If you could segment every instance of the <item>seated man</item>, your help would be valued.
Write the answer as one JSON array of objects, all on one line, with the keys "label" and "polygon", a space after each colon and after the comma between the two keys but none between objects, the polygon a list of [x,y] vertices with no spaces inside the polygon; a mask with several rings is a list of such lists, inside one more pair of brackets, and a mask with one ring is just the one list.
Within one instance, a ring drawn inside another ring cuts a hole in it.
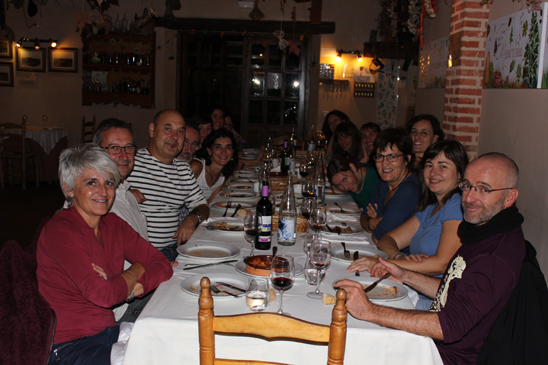
[{"label": "seated man", "polygon": [[[181,161],[176,158],[182,150],[186,132],[185,122],[180,113],[174,110],[164,110],[156,115],[153,121],[149,126],[150,139],[148,147],[138,150],[135,159],[135,167],[128,179],[133,189],[137,189],[146,198],[140,205],[141,211],[146,215],[149,241],[157,248],[172,262],[177,256],[177,247],[188,240],[198,224],[209,217],[209,208],[206,200],[188,164]],[[180,209],[185,204],[191,211],[181,223],[180,216]]]},{"label": "seated man", "polygon": [[198,129],[193,125],[187,122],[186,127],[186,135],[185,137],[182,152],[176,158],[184,162],[189,163],[195,158],[196,152],[200,147],[200,133]]},{"label": "seated man", "polygon": [[487,336],[498,316],[508,300],[518,280],[525,255],[525,242],[521,226],[523,218],[514,204],[518,196],[517,184],[519,172],[513,160],[501,153],[489,153],[479,157],[467,166],[463,179],[459,186],[463,191],[462,202],[464,221],[459,225],[458,232],[463,244],[454,255],[441,279],[427,276],[407,270],[381,259],[371,272],[375,277],[390,272],[394,278],[435,299],[429,311],[403,310],[374,305],[368,299],[361,284],[348,280],[339,281],[335,286],[344,288],[348,293],[347,308],[354,317],[381,325],[433,338],[445,364],[476,364],[478,355]]}]

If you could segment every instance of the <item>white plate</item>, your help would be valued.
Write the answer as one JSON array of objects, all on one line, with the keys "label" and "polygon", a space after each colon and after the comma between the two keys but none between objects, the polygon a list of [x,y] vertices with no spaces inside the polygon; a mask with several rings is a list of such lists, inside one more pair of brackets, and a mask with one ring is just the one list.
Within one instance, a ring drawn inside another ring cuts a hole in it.
[{"label": "white plate", "polygon": [[232,178],[227,182],[230,183],[244,183],[253,184],[246,178]]},{"label": "white plate", "polygon": [[182,245],[177,248],[178,253],[185,257],[196,259],[205,259],[209,261],[223,260],[234,257],[238,256],[241,250],[234,246],[227,244],[216,243],[210,242],[212,243],[199,243],[187,245]]},{"label": "white plate", "polygon": [[225,187],[225,189],[236,190],[252,190],[253,188],[253,184],[248,182],[247,184],[237,183],[232,183],[229,185]]},{"label": "white plate", "polygon": [[[362,233],[364,231],[359,222],[351,222],[346,224],[352,229],[352,233],[340,233],[340,234],[333,232],[329,232],[327,228],[326,226],[321,232],[321,234],[329,237],[338,236],[340,237],[358,235]],[[342,226],[339,222],[329,222],[328,224],[331,229],[335,229],[336,226],[339,226],[341,228],[347,228]]]},{"label": "white plate", "polygon": [[[385,279],[379,283],[376,287],[367,294],[368,298],[373,302],[377,301],[382,302],[391,301],[395,301],[400,300],[408,296],[408,290],[400,283]],[[378,278],[374,277],[354,276],[343,278],[334,281],[332,285],[334,285],[338,281],[343,279],[347,279],[361,283],[365,288],[375,282]]]},{"label": "white plate", "polygon": [[239,157],[240,159],[245,160],[253,160],[257,158],[257,155],[255,154],[240,154]]},{"label": "white plate", "polygon": [[355,215],[363,213],[361,212],[363,211],[358,208],[343,208],[345,212],[341,212],[341,209],[335,206],[336,207],[328,208],[328,209],[331,213],[335,214],[346,215]]},{"label": "white plate", "polygon": [[241,153],[244,154],[257,154],[263,152],[263,150],[254,148],[244,148]]},{"label": "white plate", "polygon": [[[180,286],[182,290],[192,295],[199,296],[201,291],[201,287],[200,283],[202,278],[206,276],[210,279],[211,285],[219,281],[234,285],[246,291],[247,285],[247,278],[237,274],[221,273],[216,274],[203,274],[194,276],[186,279],[181,282]],[[217,299],[226,298],[235,298],[227,294],[211,292],[211,295]],[[224,286],[223,290],[229,291],[240,296],[245,297],[245,292],[241,292]]]},{"label": "white plate", "polygon": [[[243,261],[238,263],[235,266],[236,271],[237,271],[242,274],[249,276],[256,277],[268,278],[268,276],[255,275],[247,272],[246,269],[246,265]],[[297,276],[303,273],[304,269],[304,268],[301,264],[295,263],[295,276]]]},{"label": "white plate", "polygon": [[235,199],[250,200],[254,199],[258,197],[258,193],[253,192],[241,191],[222,191],[219,195],[224,197],[228,199]]},{"label": "white plate", "polygon": [[[228,212],[233,211],[239,203],[241,206],[240,208],[248,209],[254,207],[256,207],[256,204],[248,203],[250,202],[238,201],[231,201],[231,206],[228,210]],[[216,202],[211,204],[210,207],[211,208],[225,210],[228,203],[228,201],[224,201],[222,202]]]},{"label": "white plate", "polygon": [[227,233],[238,233],[243,234],[244,232],[242,223],[225,222],[229,224],[229,228],[228,230],[220,227],[215,224],[218,223],[222,223],[222,220],[220,220],[216,222],[210,222],[204,225],[206,227],[212,227],[207,230],[226,232]]},{"label": "white plate", "polygon": [[235,176],[240,175],[256,175],[257,173],[256,171],[249,169],[251,170],[247,170],[243,169],[241,170],[235,171],[234,174]]},{"label": "white plate", "polygon": [[344,250],[342,246],[339,242],[331,242],[332,250],[332,258],[336,260],[352,262],[353,260],[353,255],[355,251],[359,252],[360,258],[366,256],[373,256],[377,255],[383,258],[383,259],[387,259],[387,254],[377,249],[363,246],[358,244],[346,244],[347,249],[350,253],[350,258],[344,258]]}]

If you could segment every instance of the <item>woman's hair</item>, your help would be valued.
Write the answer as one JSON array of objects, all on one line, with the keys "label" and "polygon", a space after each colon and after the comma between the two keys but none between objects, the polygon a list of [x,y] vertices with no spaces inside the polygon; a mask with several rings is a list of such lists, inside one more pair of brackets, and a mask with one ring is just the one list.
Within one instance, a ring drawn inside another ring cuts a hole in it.
[{"label": "woman's hair", "polygon": [[333,158],[329,163],[327,169],[327,176],[331,186],[332,191],[334,185],[332,181],[333,178],[337,173],[351,171],[350,163],[348,160],[344,159],[337,158]]},{"label": "woman's hair", "polygon": [[[357,128],[351,121],[346,121],[339,124],[335,130],[334,139],[333,150],[334,156],[352,159],[358,154],[360,154],[360,158],[362,157],[361,142],[361,138],[359,132]],[[343,150],[338,141],[338,137],[342,135],[343,136],[348,136],[352,137],[352,146],[348,152]]]},{"label": "woman's hair", "polygon": [[[465,149],[461,143],[455,140],[442,140],[431,145],[425,152],[421,162],[421,171],[424,171],[425,164],[435,158],[443,152],[446,158],[453,162],[455,165],[457,170],[458,176],[463,177],[465,169],[469,161],[468,156]],[[419,173],[420,189],[420,194],[418,210],[422,211],[428,206],[437,202],[438,201],[434,193],[430,191],[430,190],[426,184],[423,173]],[[444,204],[456,193],[460,193],[458,186],[443,197],[442,202]]]},{"label": "woman's hair", "polygon": [[375,133],[380,133],[381,131],[381,129],[377,124],[370,122],[361,126],[359,130],[361,132],[367,130],[371,130],[377,132]]},{"label": "woman's hair", "polygon": [[434,135],[438,135],[438,142],[444,139],[445,134],[438,119],[434,115],[428,114],[421,114],[409,120],[405,127],[410,134],[414,124],[420,121],[425,120],[429,121],[432,127]]},{"label": "woman's hair", "polygon": [[328,120],[331,115],[335,115],[339,117],[340,118],[342,122],[349,121],[350,121],[350,119],[344,112],[337,110],[333,110],[326,115],[322,128],[322,131],[326,138],[326,141],[330,141],[334,134],[334,132],[332,132],[328,122]]},{"label": "woman's hair", "polygon": [[233,148],[233,155],[231,160],[225,165],[221,171],[221,174],[227,178],[232,175],[233,172],[238,164],[238,146],[235,138],[232,132],[228,131],[226,128],[222,127],[217,130],[209,133],[202,143],[202,147],[197,151],[196,156],[205,160],[208,167],[211,163],[211,158],[207,150],[208,148],[211,149],[216,140],[220,138],[230,138]]},{"label": "woman's hair", "polygon": [[193,119],[195,125],[199,127],[201,125],[209,124],[213,124],[212,121],[212,120],[209,115],[200,114],[196,114],[192,119]]},{"label": "woman's hair", "polygon": [[400,152],[406,156],[410,156],[411,158],[407,166],[411,171],[414,161],[413,146],[413,142],[410,136],[406,130],[402,128],[388,128],[381,131],[377,136],[374,142],[374,147],[373,154],[377,154],[379,149],[381,153],[389,148],[397,147]]},{"label": "woman's hair", "polygon": [[72,204],[72,198],[68,196],[63,187],[63,183],[68,191],[74,191],[77,178],[82,174],[85,169],[93,169],[105,179],[113,178],[116,188],[121,180],[121,177],[116,162],[110,157],[106,151],[94,144],[87,144],[85,145],[66,149],[61,153],[59,163],[59,178],[61,187],[66,200],[70,204]]}]

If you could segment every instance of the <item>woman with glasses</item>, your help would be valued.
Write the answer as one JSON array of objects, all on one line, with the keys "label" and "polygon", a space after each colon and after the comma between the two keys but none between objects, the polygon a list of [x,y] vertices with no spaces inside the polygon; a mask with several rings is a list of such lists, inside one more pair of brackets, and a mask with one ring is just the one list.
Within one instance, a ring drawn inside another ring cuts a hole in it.
[{"label": "woman with glasses", "polygon": [[347,160],[341,159],[332,159],[327,168],[327,175],[332,187],[350,194],[360,209],[365,210],[370,201],[379,180],[378,176],[375,170],[369,167],[363,166],[357,166]]},{"label": "woman with glasses", "polygon": [[386,233],[399,226],[415,214],[420,192],[418,178],[411,168],[413,162],[412,141],[405,129],[397,128],[389,128],[380,132],[375,139],[374,146],[375,153],[374,158],[377,170],[381,180],[378,184],[371,200],[361,217],[361,225],[368,232],[372,233],[372,239],[375,243]]},{"label": "woman with glasses", "polygon": [[351,121],[346,121],[339,124],[335,130],[333,148],[333,154],[334,158],[342,158],[346,159],[352,163],[356,164],[360,162],[364,162],[367,160],[361,160],[364,158],[361,146],[361,140],[359,132],[356,126]]},{"label": "woman with glasses", "polygon": [[[383,235],[377,243],[378,248],[387,254],[391,261],[406,269],[433,276],[441,276],[450,260],[461,245],[457,232],[458,227],[463,219],[461,207],[461,196],[458,184],[468,163],[468,155],[460,142],[453,140],[445,140],[433,144],[426,150],[421,166],[420,182],[421,191],[417,214],[398,227]],[[372,275],[381,274],[382,266],[374,267],[378,260],[364,258],[354,262],[349,266],[348,271],[357,271],[368,270]],[[429,298],[422,296],[415,308],[427,310],[432,302]],[[410,256],[404,255],[400,250],[409,247]],[[469,189],[466,185],[463,189]]]},{"label": "woman with glasses", "polygon": [[237,143],[232,133],[224,128],[220,128],[210,133],[205,139],[202,144],[202,148],[197,153],[197,159],[193,160],[190,165],[198,183],[208,201],[210,203],[222,188],[225,182],[232,174],[238,164],[238,154],[236,153]]}]

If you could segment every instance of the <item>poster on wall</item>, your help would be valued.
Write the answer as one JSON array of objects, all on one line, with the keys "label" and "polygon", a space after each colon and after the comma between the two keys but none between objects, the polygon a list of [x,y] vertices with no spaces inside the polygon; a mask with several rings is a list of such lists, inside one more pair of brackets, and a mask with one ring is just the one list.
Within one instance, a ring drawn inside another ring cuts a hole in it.
[{"label": "poster on wall", "polygon": [[449,41],[449,37],[444,37],[425,44],[420,53],[419,64],[419,88],[445,88]]},{"label": "poster on wall", "polygon": [[548,12],[548,3],[542,3],[543,7],[542,14],[544,21],[542,21],[542,31],[540,48],[539,52],[541,60],[540,63],[541,72],[541,76],[539,82],[539,87],[544,89],[548,89]]},{"label": "poster on wall", "polygon": [[377,117],[376,124],[382,129],[389,127],[395,127],[396,123],[398,98],[398,89],[399,67],[384,67],[384,73],[379,72],[377,82],[375,86],[377,109]]},{"label": "poster on wall", "polygon": [[541,18],[541,11],[530,11],[526,9],[498,19],[488,23],[487,28],[483,84],[483,88],[538,88],[540,81],[539,75],[541,62],[541,39],[545,40]]}]

